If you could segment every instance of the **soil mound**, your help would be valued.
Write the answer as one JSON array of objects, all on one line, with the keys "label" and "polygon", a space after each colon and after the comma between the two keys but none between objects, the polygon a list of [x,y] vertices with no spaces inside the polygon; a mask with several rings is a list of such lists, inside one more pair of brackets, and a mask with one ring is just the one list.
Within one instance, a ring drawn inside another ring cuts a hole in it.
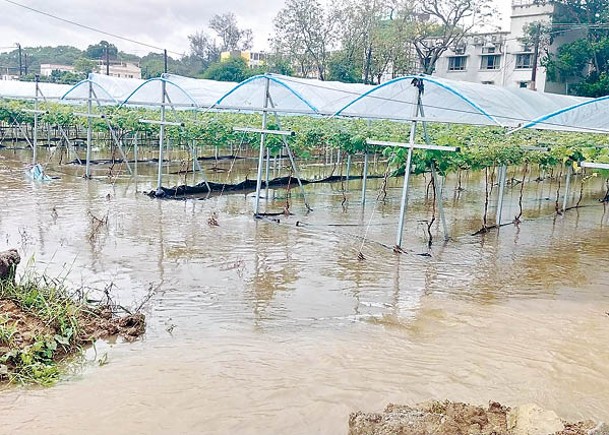
[{"label": "soil mound", "polygon": [[490,435],[609,435],[609,426],[588,421],[570,423],[562,420],[552,412],[545,411],[535,405],[525,405],[512,409],[493,401],[486,407],[448,401],[442,402],[436,401],[420,404],[413,407],[401,405],[389,404],[382,413],[372,413],[356,412],[351,414],[349,420],[349,435]]}]

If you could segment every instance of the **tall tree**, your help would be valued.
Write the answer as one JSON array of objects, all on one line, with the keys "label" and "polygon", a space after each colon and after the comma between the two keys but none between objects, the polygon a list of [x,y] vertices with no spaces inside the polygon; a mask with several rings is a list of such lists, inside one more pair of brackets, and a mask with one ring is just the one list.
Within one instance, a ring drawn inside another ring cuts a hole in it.
[{"label": "tall tree", "polygon": [[105,59],[106,53],[106,49],[108,52],[108,56],[111,61],[117,59],[118,54],[118,50],[116,46],[107,41],[103,40],[98,43],[99,44],[89,45],[85,52],[87,57],[90,59]]},{"label": "tall tree", "polygon": [[203,71],[212,63],[219,60],[220,56],[220,49],[211,38],[202,31],[198,31],[188,37],[190,44],[190,52],[192,57],[200,62],[199,71]]},{"label": "tall tree", "polygon": [[570,92],[584,96],[597,97],[609,94],[609,28],[607,24],[609,20],[609,2],[605,0],[556,0],[551,2],[554,6],[554,12],[552,18],[551,38],[555,41],[559,41],[562,37],[573,40],[560,45],[554,53],[546,53],[541,63],[546,66],[549,79],[555,81],[562,80],[574,83],[569,88]]},{"label": "tall tree", "polygon": [[448,48],[456,45],[476,27],[484,26],[492,15],[494,11],[490,0],[416,0],[411,16],[415,27],[415,35],[413,43],[424,73],[432,74],[438,59]]},{"label": "tall tree", "polygon": [[250,50],[252,47],[253,34],[251,29],[241,29],[239,28],[235,14],[231,12],[232,13],[220,14],[214,15],[210,20],[209,25],[210,29],[214,30],[220,39],[220,51]]},{"label": "tall tree", "polygon": [[384,74],[390,72],[397,74],[409,72],[412,64],[411,50],[408,49],[411,45],[413,27],[410,21],[411,9],[408,3],[391,0],[374,0],[367,2],[352,0],[337,2],[337,10],[340,17],[340,37],[343,53],[342,57],[353,65],[354,69],[365,83],[379,83]]},{"label": "tall tree", "polygon": [[252,30],[239,28],[236,17],[234,13],[217,14],[212,17],[209,22],[209,28],[215,32],[220,42],[218,44],[216,40],[203,31],[198,31],[188,36],[190,48],[189,64],[199,62],[198,68],[199,72],[206,70],[214,63],[220,60],[220,55],[222,51],[247,50],[252,49]]},{"label": "tall tree", "polygon": [[328,66],[329,52],[335,41],[338,17],[331,12],[326,11],[318,0],[287,0],[285,6],[274,19],[275,34],[271,41],[273,47],[277,52],[295,60],[297,64],[300,75],[307,76],[314,70],[320,81],[326,79],[326,71]]}]

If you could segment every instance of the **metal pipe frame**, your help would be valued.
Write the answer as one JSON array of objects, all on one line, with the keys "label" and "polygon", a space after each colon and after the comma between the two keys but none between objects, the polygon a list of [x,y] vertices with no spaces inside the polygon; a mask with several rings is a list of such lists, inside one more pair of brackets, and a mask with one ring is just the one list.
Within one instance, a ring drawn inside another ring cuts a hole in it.
[{"label": "metal pipe frame", "polygon": [[246,127],[235,127],[234,126],[233,131],[240,132],[260,133],[267,134],[273,134],[285,136],[295,136],[295,132],[293,131],[272,130]]},{"label": "metal pipe frame", "polygon": [[178,122],[173,122],[165,121],[164,118],[165,111],[163,108],[161,111],[162,116],[162,120],[160,121],[156,120],[152,120],[140,119],[137,121],[140,123],[147,124],[151,124],[165,126],[173,126],[184,127],[185,125],[184,123]]},{"label": "metal pipe frame", "polygon": [[451,152],[460,152],[460,147],[447,146],[443,146],[427,144],[412,144],[399,142],[381,141],[366,139],[367,144],[372,145],[379,146],[383,146],[405,148],[411,148],[418,149],[431,150]]}]

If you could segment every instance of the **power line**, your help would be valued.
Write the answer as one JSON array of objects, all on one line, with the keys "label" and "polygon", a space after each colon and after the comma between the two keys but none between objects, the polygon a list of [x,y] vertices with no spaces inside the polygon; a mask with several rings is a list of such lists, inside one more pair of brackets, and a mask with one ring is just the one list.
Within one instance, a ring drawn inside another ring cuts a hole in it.
[{"label": "power line", "polygon": [[[11,0],[3,0],[6,2],[25,9],[63,22],[82,28],[108,36],[125,41],[157,50],[162,52],[164,49],[153,45],[141,42],[136,40],[99,29],[64,18],[52,14]],[[168,50],[168,52],[180,56],[184,54]]]}]

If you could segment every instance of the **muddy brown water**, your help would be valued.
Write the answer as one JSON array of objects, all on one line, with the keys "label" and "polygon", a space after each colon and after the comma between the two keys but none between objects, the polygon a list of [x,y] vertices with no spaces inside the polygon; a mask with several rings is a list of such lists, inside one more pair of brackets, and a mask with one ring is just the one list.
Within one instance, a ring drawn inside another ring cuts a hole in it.
[{"label": "muddy brown water", "polygon": [[[438,222],[430,257],[414,255],[427,252],[423,223],[430,209],[424,205],[425,180],[414,177],[404,241],[408,254],[398,255],[386,247],[394,244],[402,179],[390,180],[385,203],[375,201],[380,180],[370,180],[366,207],[362,207],[359,180],[348,183],[344,209],[341,184],[306,186],[313,213],[305,214],[302,198],[292,197],[290,218],[280,217],[280,223],[252,219],[253,195],[225,195],[207,200],[158,201],[140,194],[155,184],[155,165],[140,165],[137,180],[124,175],[112,182],[106,177],[108,166],[95,168],[93,181],[82,180],[83,167],[49,165],[61,178],[48,183],[33,182],[24,177],[23,166],[31,158],[26,151],[1,150],[0,159],[0,250],[16,246],[26,260],[19,271],[29,268],[63,278],[74,287],[84,286],[93,299],[109,284],[119,304],[135,306],[152,286],[157,291],[145,308],[150,326],[144,339],[134,344],[99,343],[53,389],[7,388],[0,392],[0,433],[346,433],[349,411],[381,411],[387,402],[412,403],[433,399],[485,403],[492,399],[510,405],[534,402],[571,420],[587,418],[609,420],[609,349],[606,345],[609,326],[608,215],[597,199],[603,195],[602,179],[586,183],[583,207],[554,217],[555,180],[526,183],[524,221],[519,227],[507,226],[483,236],[470,235],[481,226],[484,188],[480,175],[466,175],[462,192],[455,191],[456,177],[448,178],[444,196],[451,241],[443,243]],[[240,160],[231,174],[211,170],[214,162],[203,163],[211,180],[254,178],[254,163]],[[517,214],[518,187],[506,189],[505,221]],[[286,201],[283,189],[261,202],[268,211],[281,211]],[[108,217],[108,224],[97,229],[90,216]],[[322,176],[322,169],[313,165],[303,171],[309,176]],[[184,179],[173,175],[165,184],[175,184]],[[214,213],[220,226],[207,225]],[[100,367],[95,356],[109,362]],[[366,260],[357,259],[361,247]],[[226,169],[231,162],[217,164]]]}]

